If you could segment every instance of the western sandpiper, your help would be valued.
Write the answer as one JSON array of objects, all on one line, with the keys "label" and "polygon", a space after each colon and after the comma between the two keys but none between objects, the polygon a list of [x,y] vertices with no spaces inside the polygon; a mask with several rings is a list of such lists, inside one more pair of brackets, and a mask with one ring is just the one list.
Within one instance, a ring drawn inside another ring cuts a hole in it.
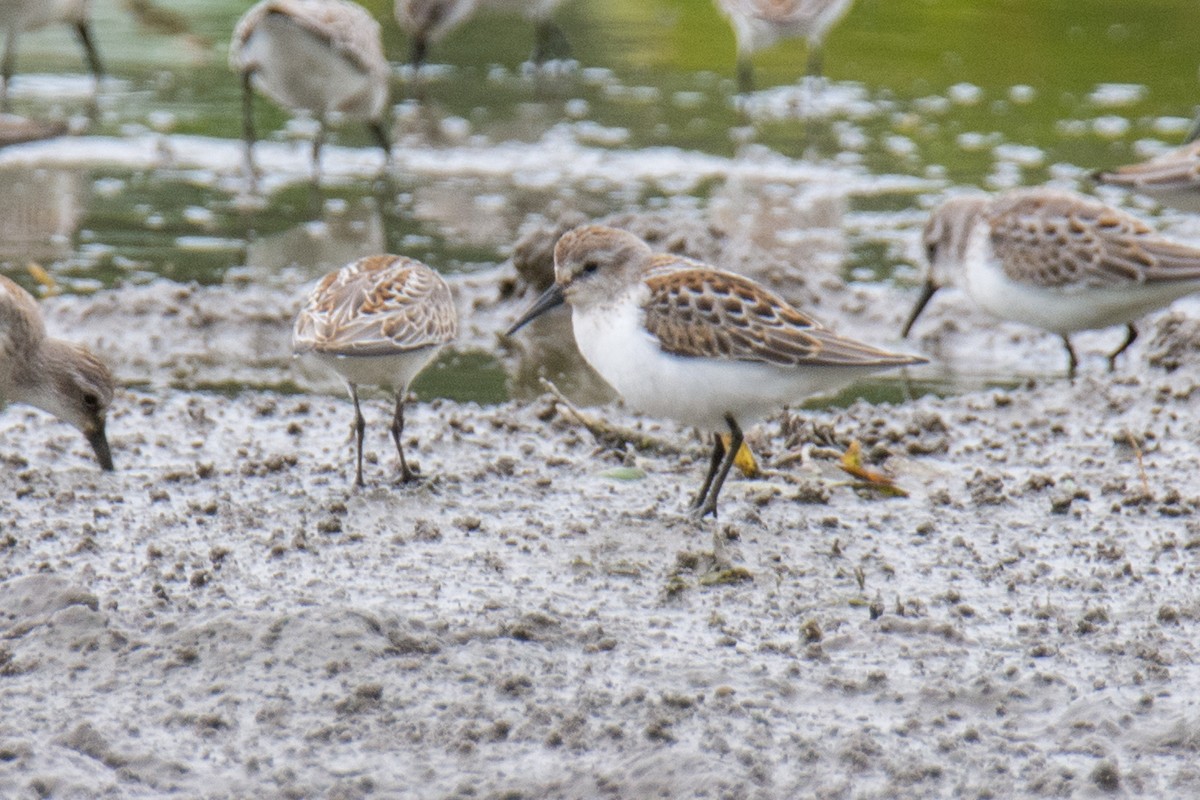
[{"label": "western sandpiper", "polygon": [[1127,213],[1082,195],[1051,189],[1019,189],[998,196],[972,195],[951,198],[934,211],[922,234],[930,266],[924,289],[902,332],[906,337],[930,298],[942,285],[959,284],[976,304],[996,317],[1028,324],[1060,335],[1069,357],[1069,375],[1074,376],[1079,361],[1069,338],[1070,333],[1124,324],[1128,333],[1122,345],[1108,356],[1111,370],[1117,357],[1137,338],[1136,319],[1200,288],[1200,249],[1164,238],[1146,224]]},{"label": "western sandpiper", "polygon": [[447,284],[436,272],[417,260],[391,255],[380,255],[363,258],[325,276],[312,291],[296,319],[293,331],[293,351],[298,355],[310,354],[339,374],[346,384],[355,407],[356,461],[356,486],[363,486],[362,451],[365,423],[360,408],[357,387],[362,384],[388,387],[397,394],[391,432],[399,457],[403,482],[415,477],[405,461],[401,439],[404,427],[403,407],[410,383],[436,355],[442,346],[457,336],[457,313]]},{"label": "western sandpiper", "polygon": [[0,407],[8,403],[24,403],[41,409],[78,428],[88,440],[101,467],[110,471],[114,468],[106,433],[106,413],[114,394],[113,378],[107,366],[85,347],[47,336],[40,311],[33,297],[12,281],[0,275]]},{"label": "western sandpiper", "polygon": [[84,50],[86,59],[98,85],[105,72],[92,35],[90,0],[6,0],[0,3],[0,26],[5,32],[4,54],[1,67],[0,107],[8,108],[8,89],[15,69],[17,40],[22,32],[37,30],[52,24],[67,24],[73,27]]},{"label": "western sandpiper", "polygon": [[813,393],[826,393],[879,370],[923,363],[923,358],[887,352],[837,335],[750,279],[675,255],[656,253],[643,241],[627,231],[589,224],[562,235],[555,248],[555,282],[507,332],[511,334],[535,317],[565,301],[571,305],[575,340],[586,361],[631,405],[650,415],[668,417],[713,433],[728,429],[733,439],[727,448],[717,435],[708,472],[690,508],[700,517],[716,513],[718,495],[743,440],[742,426]]},{"label": "western sandpiper", "polygon": [[256,136],[253,121],[252,87],[256,87],[276,102],[290,109],[310,111],[319,123],[312,150],[314,177],[319,176],[319,153],[325,137],[327,116],[334,113],[363,120],[388,159],[391,147],[384,121],[388,101],[390,68],[383,52],[380,26],[364,8],[349,0],[263,0],[249,9],[236,24],[229,54],[231,68],[241,74],[243,83],[243,127],[248,168],[254,172],[253,147]]},{"label": "western sandpiper", "polygon": [[754,53],[771,46],[782,39],[803,37],[807,39],[808,53],[807,74],[817,76],[821,74],[823,41],[830,29],[847,13],[854,0],[717,0],[718,7],[729,18],[737,40],[739,89],[744,92],[753,89],[753,74],[751,60]]},{"label": "western sandpiper", "polygon": [[1173,149],[1146,161],[1109,170],[1098,171],[1092,176],[1098,182],[1127,188],[1154,198],[1167,205],[1192,213],[1200,213],[1200,141],[1192,143]]}]

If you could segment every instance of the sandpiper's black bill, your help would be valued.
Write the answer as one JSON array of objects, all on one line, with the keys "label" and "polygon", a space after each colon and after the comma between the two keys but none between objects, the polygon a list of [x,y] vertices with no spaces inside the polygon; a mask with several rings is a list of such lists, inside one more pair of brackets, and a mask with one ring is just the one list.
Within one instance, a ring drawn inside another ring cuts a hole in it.
[{"label": "sandpiper's black bill", "polygon": [[114,466],[109,445],[106,437],[104,425],[102,424],[90,432],[85,433],[86,437],[94,451],[101,468],[106,471],[114,471]]},{"label": "sandpiper's black bill", "polygon": [[509,337],[537,316],[562,304],[565,300],[561,287],[556,283],[548,288],[520,318],[504,334]]},{"label": "sandpiper's black bill", "polygon": [[902,338],[906,338],[918,318],[926,306],[939,288],[933,281],[926,281],[922,288],[922,291],[901,333]]}]

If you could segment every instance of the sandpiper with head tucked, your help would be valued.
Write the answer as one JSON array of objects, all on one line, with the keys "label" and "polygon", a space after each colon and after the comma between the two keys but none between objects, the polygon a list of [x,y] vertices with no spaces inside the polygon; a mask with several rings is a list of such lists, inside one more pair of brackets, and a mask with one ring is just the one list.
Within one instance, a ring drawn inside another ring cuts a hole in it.
[{"label": "sandpiper with head tucked", "polygon": [[86,59],[98,85],[105,72],[92,35],[90,0],[4,0],[0,5],[0,27],[5,33],[4,53],[0,70],[0,107],[8,109],[8,90],[15,68],[18,37],[22,32],[33,31],[55,23],[67,24],[73,27],[84,50]]},{"label": "sandpiper with head tucked", "polygon": [[1060,335],[1068,355],[1070,376],[1074,376],[1078,360],[1068,336],[1075,332],[1125,324],[1128,334],[1120,347],[1109,355],[1109,366],[1137,338],[1136,319],[1200,288],[1200,249],[1166,239],[1140,220],[1120,210],[1079,194],[1044,188],[1014,190],[998,196],[975,194],[951,198],[936,209],[924,229],[923,238],[930,267],[924,288],[903,329],[905,337],[934,293],[947,284],[959,284],[979,307],[997,317],[1034,326]]},{"label": "sandpiper with head tucked", "polygon": [[243,77],[243,129],[248,169],[254,173],[253,148],[256,137],[253,121],[252,88],[256,87],[285,108],[310,112],[319,124],[312,151],[314,177],[318,177],[320,150],[324,142],[327,117],[335,113],[365,121],[371,133],[389,160],[390,143],[384,120],[387,110],[390,68],[383,52],[380,27],[368,11],[350,0],[261,0],[243,15],[234,29],[229,55],[231,68]]},{"label": "sandpiper with head tucked", "polygon": [[783,39],[804,37],[808,44],[807,74],[817,76],[821,74],[823,41],[830,29],[847,13],[854,0],[717,0],[718,7],[729,19],[737,39],[739,89],[746,93],[753,88],[752,56],[756,52],[769,47]]},{"label": "sandpiper with head tucked", "polygon": [[809,395],[830,392],[872,372],[925,362],[922,358],[883,351],[833,333],[762,286],[746,278],[675,255],[654,252],[645,242],[627,231],[587,224],[562,235],[555,248],[556,281],[507,332],[513,333],[530,320],[565,301],[571,305],[575,341],[586,361],[631,405],[648,414],[671,418],[713,433],[728,429],[733,440],[727,448],[717,435],[708,472],[691,508],[698,516],[715,515],[719,492],[743,440],[742,426]]},{"label": "sandpiper with head tucked", "polygon": [[362,384],[389,387],[397,393],[391,431],[400,461],[402,480],[407,482],[415,478],[404,457],[401,439],[404,428],[403,410],[406,394],[413,379],[437,354],[441,347],[457,336],[457,312],[447,284],[437,273],[419,261],[395,255],[382,255],[363,258],[325,276],[313,290],[296,318],[293,331],[293,351],[298,355],[310,354],[343,377],[355,406],[356,485],[362,487],[362,449],[365,426],[359,403],[358,386]]},{"label": "sandpiper with head tucked", "polygon": [[110,470],[114,468],[106,433],[106,414],[114,393],[113,378],[107,366],[85,347],[47,336],[39,308],[31,295],[11,280],[0,275],[0,407],[9,403],[24,403],[42,409],[75,426],[85,435],[103,469]]}]

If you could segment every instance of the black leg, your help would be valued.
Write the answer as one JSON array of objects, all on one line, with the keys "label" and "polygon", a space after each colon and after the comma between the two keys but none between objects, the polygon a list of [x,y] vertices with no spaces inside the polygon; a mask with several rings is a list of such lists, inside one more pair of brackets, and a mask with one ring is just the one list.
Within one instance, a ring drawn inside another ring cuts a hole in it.
[{"label": "black leg", "polygon": [[1062,333],[1061,337],[1068,356],[1068,378],[1072,380],[1075,378],[1078,365],[1078,360],[1077,355],[1067,335]]},{"label": "black leg", "polygon": [[6,31],[3,59],[0,65],[0,77],[3,83],[0,89],[0,111],[7,112],[11,106],[10,95],[11,81],[15,70],[16,50],[16,41],[19,33],[14,25]]},{"label": "black leg", "polygon": [[401,466],[402,482],[407,483],[416,479],[416,475],[408,468],[402,446],[402,438],[404,427],[404,417],[403,413],[405,393],[402,389],[397,394],[394,416],[391,431],[393,439],[395,443]]},{"label": "black leg", "polygon": [[724,442],[719,434],[714,434],[714,446],[711,457],[709,468],[701,488],[689,507],[694,510],[698,510],[703,505],[713,481],[725,454]]},{"label": "black leg", "polygon": [[556,57],[569,58],[571,53],[570,42],[561,27],[552,20],[546,19],[538,23],[535,29],[535,43],[531,58],[532,63],[539,66]]},{"label": "black leg", "polygon": [[256,180],[257,172],[253,156],[253,152],[256,136],[253,115],[253,100],[252,71],[248,70],[242,74],[242,86],[243,136],[245,147],[245,158],[247,170],[252,183]]},{"label": "black leg", "polygon": [[737,71],[738,87],[739,93],[746,94],[751,93],[754,89],[753,66],[748,56],[739,56],[738,60]]},{"label": "black leg", "polygon": [[365,429],[365,421],[361,412],[357,390],[355,384],[350,384],[349,387],[355,410],[354,432],[356,439],[356,476],[355,485],[360,488],[365,486],[362,473],[363,451],[363,444]]},{"label": "black leg", "polygon": [[415,72],[420,70],[426,60],[428,52],[428,43],[426,37],[422,34],[416,34],[413,38],[410,57],[410,62]]},{"label": "black leg", "polygon": [[320,116],[318,119],[318,125],[317,132],[312,145],[312,179],[314,185],[319,185],[321,181],[321,166],[320,157],[322,148],[326,138],[326,123],[324,117]]},{"label": "black leg", "polygon": [[1138,332],[1135,326],[1131,323],[1126,325],[1126,337],[1121,345],[1109,355],[1108,359],[1110,372],[1115,371],[1115,366],[1116,358],[1126,350],[1138,337]]},{"label": "black leg", "polygon": [[823,50],[821,42],[809,42],[806,69],[806,75],[811,77],[818,78],[822,77],[823,71]]},{"label": "black leg", "polygon": [[104,76],[104,68],[93,40],[89,23],[85,20],[79,22],[76,27],[76,33],[84,50],[87,62],[92,73],[98,82]]},{"label": "black leg", "polygon": [[367,124],[370,131],[377,144],[383,151],[385,159],[385,165],[390,165],[391,161],[391,141],[388,133],[387,128],[382,120],[371,120]]},{"label": "black leg", "polygon": [[701,520],[710,513],[715,519],[717,515],[717,501],[720,491],[741,447],[744,439],[743,432],[731,415],[726,415],[725,420],[730,429],[731,441],[722,460],[720,468],[705,502],[698,512],[698,516]]}]

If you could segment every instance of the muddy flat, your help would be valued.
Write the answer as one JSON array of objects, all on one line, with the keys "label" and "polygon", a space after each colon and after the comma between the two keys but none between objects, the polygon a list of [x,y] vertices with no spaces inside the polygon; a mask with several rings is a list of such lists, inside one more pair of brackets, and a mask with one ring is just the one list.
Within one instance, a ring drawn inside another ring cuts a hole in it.
[{"label": "muddy flat", "polygon": [[[368,402],[367,489],[353,491],[349,401],[335,394],[215,393],[165,387],[122,390],[109,425],[119,471],[101,474],[78,433],[38,412],[13,406],[0,419],[0,796],[19,797],[825,797],[1188,797],[1197,793],[1197,495],[1200,324],[1179,312],[1158,314],[1113,375],[1091,351],[1076,382],[1049,378],[1009,389],[784,414],[754,428],[749,439],[766,470],[760,479],[730,478],[717,521],[694,522],[685,510],[706,466],[706,445],[694,432],[604,403],[584,412],[651,439],[649,450],[603,446],[551,397],[487,406],[436,400],[411,407],[405,444],[424,479],[400,485],[382,397]],[[871,467],[889,472],[908,497],[889,497],[838,470],[837,455],[856,439]],[[103,321],[106,296],[47,300],[52,324],[89,311]],[[1004,326],[983,337],[998,349],[1012,345]],[[261,319],[231,336],[252,339]]]}]

